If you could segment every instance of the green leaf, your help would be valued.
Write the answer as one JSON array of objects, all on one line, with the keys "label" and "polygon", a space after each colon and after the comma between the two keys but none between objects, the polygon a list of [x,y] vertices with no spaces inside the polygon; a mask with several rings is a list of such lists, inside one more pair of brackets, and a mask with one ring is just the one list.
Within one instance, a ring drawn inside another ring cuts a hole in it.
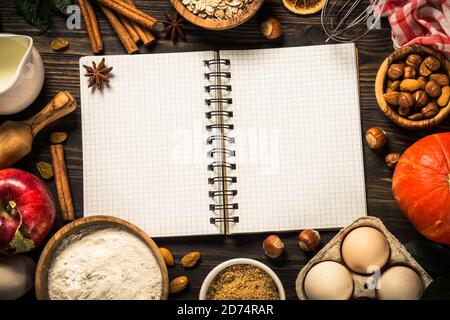
[{"label": "green leaf", "polygon": [[24,16],[27,21],[31,24],[39,29],[41,33],[42,33],[48,30],[50,26],[50,0],[16,0],[16,7],[19,13]]},{"label": "green leaf", "polygon": [[57,9],[57,11],[67,16],[69,16],[68,11],[67,13],[67,8],[73,4],[73,1],[71,0],[50,0],[52,7]]},{"label": "green leaf", "polygon": [[32,239],[30,239],[28,230],[26,229],[24,225],[21,225],[17,230],[14,237],[8,245],[7,251],[11,253],[23,253],[27,252],[31,250],[35,247],[34,243]]},{"label": "green leaf", "polygon": [[423,295],[422,299],[427,300],[450,300],[450,275],[446,275],[437,278],[428,286]]},{"label": "green leaf", "polygon": [[429,241],[423,240],[417,240],[407,243],[405,246],[406,248],[422,267],[427,271],[435,275],[442,275],[450,273],[450,248],[440,244]]}]

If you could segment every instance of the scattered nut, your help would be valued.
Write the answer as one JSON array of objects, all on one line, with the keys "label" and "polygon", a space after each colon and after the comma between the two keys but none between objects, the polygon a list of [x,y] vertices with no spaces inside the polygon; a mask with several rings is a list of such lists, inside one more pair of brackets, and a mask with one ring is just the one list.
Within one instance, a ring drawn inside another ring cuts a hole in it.
[{"label": "scattered nut", "polygon": [[174,260],[172,253],[166,248],[162,247],[160,248],[159,248],[162,255],[167,266],[174,266],[175,263]]},{"label": "scattered nut", "polygon": [[398,101],[400,94],[399,92],[391,91],[392,92],[388,92],[383,95],[384,98],[387,103],[394,106],[398,106]]},{"label": "scattered nut", "polygon": [[419,89],[422,89],[423,83],[420,81],[416,79],[405,79],[400,82],[400,89],[401,91],[414,92]]},{"label": "scattered nut", "polygon": [[422,61],[422,63],[419,69],[419,74],[425,77],[429,76],[432,72],[427,66],[424,61],[423,63]]},{"label": "scattered nut", "polygon": [[442,88],[442,92],[440,96],[437,100],[437,103],[439,107],[446,107],[449,102],[450,98],[450,87],[448,86],[446,86]]},{"label": "scattered nut", "polygon": [[426,93],[422,90],[417,90],[413,95],[415,103],[415,106],[422,108],[423,107],[429,102],[429,99]]},{"label": "scattered nut", "polygon": [[414,68],[410,66],[406,66],[404,69],[404,78],[407,79],[415,78],[416,74],[416,70]]},{"label": "scattered nut", "polygon": [[201,256],[200,252],[196,251],[197,252],[191,252],[187,254],[181,259],[182,265],[185,268],[191,268],[196,265],[199,260],[200,260]]},{"label": "scattered nut", "polygon": [[57,52],[62,51],[63,51],[68,48],[69,44],[69,42],[67,39],[63,38],[57,38],[53,40],[52,39],[51,46],[52,50]]},{"label": "scattered nut", "polygon": [[395,168],[395,167],[398,162],[400,158],[400,154],[396,153],[391,153],[387,155],[385,159],[386,163],[389,168]]},{"label": "scattered nut", "polygon": [[431,74],[429,77],[429,79],[435,81],[438,85],[442,87],[450,85],[449,84],[449,78],[447,75],[439,73],[435,73],[437,74]]},{"label": "scattered nut", "polygon": [[435,81],[431,80],[429,81],[428,81],[425,87],[425,91],[430,97],[435,98],[439,97],[441,94],[441,89],[440,87]]},{"label": "scattered nut", "polygon": [[48,163],[44,162],[38,162],[36,166],[37,170],[38,170],[39,174],[42,178],[46,180],[50,180],[53,177],[54,173],[52,165]]},{"label": "scattered nut", "polygon": [[384,130],[378,127],[372,127],[366,131],[365,138],[367,143],[370,148],[375,149],[379,149],[383,147],[387,141],[387,138],[385,133]]},{"label": "scattered nut", "polygon": [[435,102],[429,102],[425,107],[421,109],[421,111],[423,118],[428,119],[432,118],[438,114],[439,113],[439,109]]},{"label": "scattered nut", "polygon": [[269,257],[275,259],[279,257],[283,254],[284,250],[284,244],[280,238],[278,236],[274,235],[269,235],[263,242],[263,249],[265,254]]},{"label": "scattered nut", "polygon": [[261,25],[261,32],[267,39],[272,40],[279,38],[282,34],[281,26],[280,22],[276,19],[272,17],[270,17],[264,21]]},{"label": "scattered nut", "polygon": [[422,59],[420,55],[416,54],[412,54],[408,56],[406,60],[406,65],[413,67],[415,69],[419,69],[421,62],[422,64]]},{"label": "scattered nut", "polygon": [[421,113],[415,113],[409,116],[408,117],[409,120],[418,121],[423,119],[423,117]]},{"label": "scattered nut", "polygon": [[396,80],[402,77],[404,73],[404,65],[400,64],[391,64],[387,72],[388,77],[392,80]]},{"label": "scattered nut", "polygon": [[180,276],[172,280],[169,285],[169,293],[171,294],[175,294],[180,292],[186,289],[189,284],[189,280],[188,277],[184,276]]},{"label": "scattered nut", "polygon": [[424,61],[425,65],[432,71],[436,71],[440,68],[440,64],[441,65],[439,60],[432,56],[428,56]]},{"label": "scattered nut", "polygon": [[298,237],[298,243],[300,248],[305,251],[310,252],[308,251],[313,251],[318,248],[319,244],[320,246],[321,238],[319,232],[315,230],[310,229],[306,229],[301,232]]},{"label": "scattered nut", "polygon": [[60,144],[66,141],[68,136],[66,132],[54,132],[50,134],[50,139],[53,144]]}]

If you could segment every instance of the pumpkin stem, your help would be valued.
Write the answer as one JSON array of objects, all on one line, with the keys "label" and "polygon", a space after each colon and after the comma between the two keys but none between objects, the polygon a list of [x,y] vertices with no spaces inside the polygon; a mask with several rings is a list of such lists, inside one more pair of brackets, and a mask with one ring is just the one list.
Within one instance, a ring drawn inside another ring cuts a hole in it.
[{"label": "pumpkin stem", "polygon": [[447,183],[450,188],[450,174],[448,174],[447,179]]}]

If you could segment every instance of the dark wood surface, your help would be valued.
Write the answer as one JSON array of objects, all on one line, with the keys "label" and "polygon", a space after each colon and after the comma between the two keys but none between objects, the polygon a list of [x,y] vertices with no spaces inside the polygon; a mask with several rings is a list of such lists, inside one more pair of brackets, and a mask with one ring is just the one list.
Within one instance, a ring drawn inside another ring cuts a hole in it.
[{"label": "dark wood surface", "polygon": [[[383,20],[382,28],[371,32],[357,43],[359,57],[360,95],[363,132],[371,126],[381,126],[389,134],[389,142],[383,150],[375,153],[364,144],[364,157],[368,211],[369,215],[380,217],[389,230],[404,243],[420,237],[396,207],[391,191],[391,171],[385,166],[384,157],[388,152],[402,152],[417,139],[434,132],[449,131],[449,119],[433,130],[415,132],[402,129],[390,122],[378,108],[374,92],[374,83],[377,70],[385,56],[393,51],[388,24]],[[320,25],[320,15],[298,16],[285,9],[280,0],[266,0],[261,10],[247,23],[235,29],[217,32],[203,30],[191,25],[186,26],[187,42],[179,42],[175,45],[161,36],[157,45],[149,49],[143,47],[140,54],[197,50],[258,48],[324,44],[326,37]],[[171,298],[196,299],[203,279],[212,268],[221,262],[234,257],[245,257],[257,259],[271,266],[282,280],[288,299],[296,299],[294,283],[299,270],[312,256],[300,251],[297,245],[297,233],[286,233],[282,235],[288,253],[279,261],[270,261],[263,255],[262,244],[265,234],[234,236],[227,238],[217,236],[189,238],[157,239],[158,245],[170,248],[178,261],[187,252],[197,250],[202,253],[202,261],[198,267],[186,271],[180,266],[169,269],[170,277],[186,274],[191,280],[190,290]],[[0,5],[0,15],[4,32],[31,35],[45,63],[46,79],[44,87],[38,99],[22,113],[8,117],[0,117],[0,123],[8,119],[24,119],[34,114],[60,90],[68,90],[80,101],[78,61],[80,57],[92,54],[84,27],[80,30],[67,30],[63,16],[53,16],[53,27],[43,35],[39,35],[36,29],[28,24],[15,12],[14,1],[2,1]],[[80,108],[75,113],[55,123],[42,132],[35,141],[32,153],[14,166],[36,174],[35,165],[38,161],[50,161],[49,146],[49,134],[55,130],[68,131],[70,137],[65,147],[67,164],[77,216],[83,216],[83,176],[81,125]],[[282,23],[284,38],[273,42],[264,39],[259,30],[260,23],[269,15],[277,17]],[[124,54],[124,50],[105,18],[97,12],[105,45],[105,54]],[[164,13],[173,13],[174,9],[168,0],[135,1],[140,7],[160,20],[164,20]],[[51,39],[64,35],[70,42],[70,48],[62,53],[54,53],[50,48]],[[323,242],[327,242],[334,236],[335,232],[322,232]],[[30,255],[37,259],[40,249]],[[55,193],[54,185],[51,181],[48,185]],[[302,84],[298,83],[298,91],[301,95]],[[55,231],[62,225],[58,220]],[[33,298],[33,294],[29,294],[27,298]],[[161,23],[156,30],[162,28]]]}]

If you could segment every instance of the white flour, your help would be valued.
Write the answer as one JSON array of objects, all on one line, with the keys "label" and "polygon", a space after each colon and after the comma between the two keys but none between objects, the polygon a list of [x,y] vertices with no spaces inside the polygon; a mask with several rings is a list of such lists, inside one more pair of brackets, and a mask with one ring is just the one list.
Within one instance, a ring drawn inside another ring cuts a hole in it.
[{"label": "white flour", "polygon": [[124,299],[149,300],[159,299],[162,291],[162,276],[156,260],[152,252],[141,239],[125,230],[113,227],[93,228],[80,234],[74,234],[63,240],[54,256],[49,272],[48,283],[50,299],[59,300],[63,299],[82,300],[117,300]]}]

